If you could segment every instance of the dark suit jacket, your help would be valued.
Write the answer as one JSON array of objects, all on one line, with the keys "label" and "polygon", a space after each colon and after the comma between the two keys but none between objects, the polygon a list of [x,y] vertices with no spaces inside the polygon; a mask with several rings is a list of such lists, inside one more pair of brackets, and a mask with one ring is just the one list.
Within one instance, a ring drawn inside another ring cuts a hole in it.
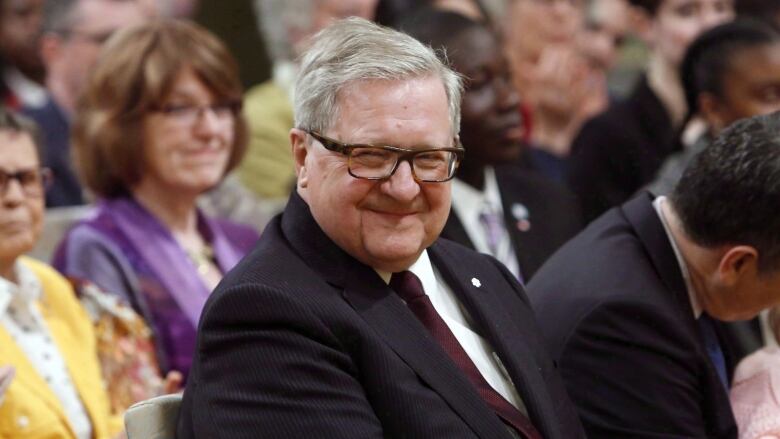
[{"label": "dark suit jacket", "polygon": [[[582,228],[581,212],[576,199],[569,191],[539,174],[516,167],[507,167],[495,168],[497,182],[501,195],[504,218],[524,280],[528,281],[549,256]],[[440,236],[454,241],[473,249],[474,245],[455,211],[451,209],[450,215]],[[532,226],[526,231],[520,230],[517,226],[518,219],[513,216],[513,205],[523,205],[529,213],[528,220]]]},{"label": "dark suit jacket", "polygon": [[[370,267],[363,265],[335,245],[319,228],[302,199],[294,193],[285,211],[266,228],[255,250],[227,275],[205,305],[200,324],[196,355],[184,395],[177,437],[274,438],[511,438],[506,427],[481,399],[465,377],[405,305]],[[528,408],[530,419],[547,439],[583,438],[580,425],[555,368],[544,347],[524,292],[508,271],[495,260],[441,239],[429,248],[430,259],[469,312],[476,330],[491,343]],[[472,284],[474,277],[481,281],[480,288]]]},{"label": "dark suit jacket", "polygon": [[42,164],[53,171],[54,179],[52,186],[47,190],[46,199],[46,207],[53,207],[79,205],[84,204],[81,186],[72,166],[70,151],[70,124],[61,108],[60,109],[50,96],[45,106],[35,109],[25,109],[23,112],[38,124],[43,134],[43,151]]},{"label": "dark suit jacket", "polygon": [[[648,194],[643,194],[620,207],[610,210],[564,246],[542,267],[528,287],[530,297],[552,354],[557,361],[571,397],[578,409],[588,436],[594,438],[737,438],[737,431],[727,394],[708,355],[692,310],[684,279],[670,242]],[[727,363],[732,370],[733,360],[727,344],[722,342]],[[717,332],[722,338],[722,326],[717,324]]]},{"label": "dark suit jacket", "polygon": [[628,99],[610,106],[606,111],[587,122],[574,140],[568,164],[567,182],[580,200],[586,222],[593,220],[608,209],[623,203],[654,178],[657,171],[667,156],[680,148],[674,137],[676,133],[666,109],[648,85],[646,79],[642,78]]}]

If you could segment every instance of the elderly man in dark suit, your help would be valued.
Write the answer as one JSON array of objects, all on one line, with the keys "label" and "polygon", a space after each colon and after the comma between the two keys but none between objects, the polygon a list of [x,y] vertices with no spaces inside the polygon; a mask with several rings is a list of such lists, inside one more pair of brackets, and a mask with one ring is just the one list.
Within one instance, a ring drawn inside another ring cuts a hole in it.
[{"label": "elderly man in dark suit", "polygon": [[437,238],[446,220],[450,203],[450,182],[462,152],[457,143],[461,79],[441,63],[433,51],[408,36],[355,18],[338,22],[320,33],[304,57],[296,86],[296,127],[290,135],[296,165],[297,189],[284,212],[267,227],[255,251],[224,279],[204,308],[195,357],[179,420],[179,437],[424,438],[583,438],[579,421],[541,339],[522,287],[498,261]]},{"label": "elderly man in dark suit", "polygon": [[606,213],[551,257],[528,286],[533,306],[589,437],[674,438],[737,438],[737,432],[727,393],[734,363],[722,322],[752,318],[762,309],[780,302],[780,114],[738,121],[693,161],[670,198],[642,195]]}]

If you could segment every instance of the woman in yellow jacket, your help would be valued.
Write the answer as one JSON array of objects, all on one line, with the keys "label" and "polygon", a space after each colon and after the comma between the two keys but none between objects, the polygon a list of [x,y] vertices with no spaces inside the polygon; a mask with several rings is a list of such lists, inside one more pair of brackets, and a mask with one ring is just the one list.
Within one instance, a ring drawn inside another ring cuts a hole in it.
[{"label": "woman in yellow jacket", "polygon": [[59,438],[86,439],[108,439],[122,434],[122,416],[112,415],[96,352],[96,342],[91,321],[79,303],[69,282],[47,265],[22,256],[33,247],[40,235],[44,204],[44,190],[48,173],[41,168],[37,147],[38,133],[32,124],[19,116],[0,110],[0,229],[0,367],[0,438],[23,438],[40,439]]}]

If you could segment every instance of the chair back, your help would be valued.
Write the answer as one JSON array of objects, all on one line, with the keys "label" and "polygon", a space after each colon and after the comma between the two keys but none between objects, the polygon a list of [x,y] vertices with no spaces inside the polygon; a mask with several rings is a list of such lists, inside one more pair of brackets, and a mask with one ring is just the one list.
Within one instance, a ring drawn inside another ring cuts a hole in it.
[{"label": "chair back", "polygon": [[176,430],[178,415],[182,400],[182,395],[179,393],[160,396],[133,404],[125,413],[124,420],[128,439],[174,439]]}]

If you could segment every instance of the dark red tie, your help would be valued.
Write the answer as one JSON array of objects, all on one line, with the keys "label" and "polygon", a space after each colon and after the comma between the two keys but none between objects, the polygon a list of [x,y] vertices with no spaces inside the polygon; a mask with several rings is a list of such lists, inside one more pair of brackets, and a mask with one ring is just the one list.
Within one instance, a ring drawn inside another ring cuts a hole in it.
[{"label": "dark red tie", "polygon": [[409,308],[444,349],[459,368],[465,373],[484,400],[506,424],[512,427],[528,439],[541,439],[542,437],[527,417],[504,398],[489,385],[439,314],[436,311],[428,297],[425,293],[420,280],[415,274],[409,271],[403,271],[392,275],[390,286],[406,303]]}]

